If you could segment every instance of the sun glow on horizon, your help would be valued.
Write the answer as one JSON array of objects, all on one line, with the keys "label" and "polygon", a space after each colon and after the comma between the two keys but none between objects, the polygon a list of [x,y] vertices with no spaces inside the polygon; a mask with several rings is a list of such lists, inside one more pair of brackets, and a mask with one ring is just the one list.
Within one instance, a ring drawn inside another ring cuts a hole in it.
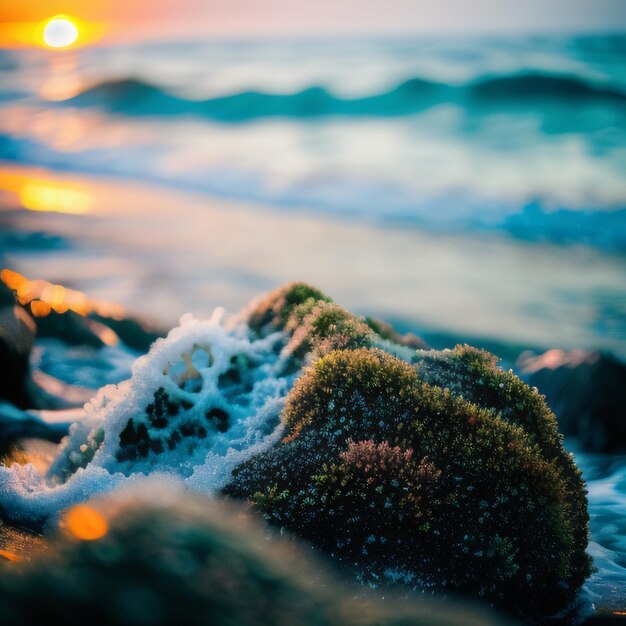
[{"label": "sun glow on horizon", "polygon": [[69,17],[62,15],[58,15],[48,20],[45,25],[43,31],[43,41],[48,47],[55,48],[67,48],[76,42],[79,36],[79,30],[75,23]]}]

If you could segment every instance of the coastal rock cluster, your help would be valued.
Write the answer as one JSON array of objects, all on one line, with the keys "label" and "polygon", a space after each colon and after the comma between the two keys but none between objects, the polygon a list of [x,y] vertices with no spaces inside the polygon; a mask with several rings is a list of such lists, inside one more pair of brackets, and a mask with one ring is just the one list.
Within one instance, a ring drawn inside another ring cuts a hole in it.
[{"label": "coastal rock cluster", "polygon": [[349,577],[369,587],[470,595],[526,619],[539,620],[567,610],[592,568],[587,554],[588,520],[585,485],[571,455],[564,450],[556,419],[537,390],[499,367],[493,355],[466,345],[443,351],[430,350],[417,337],[400,335],[386,324],[348,312],[312,286],[295,282],[273,292],[230,319],[218,310],[209,321],[187,317],[133,366],[132,378],[118,385],[104,387],[86,407],[83,419],[74,425],[45,475],[23,467],[0,467],[1,509],[3,518],[36,527],[59,517],[67,507],[157,472],[175,473],[188,488],[248,503],[272,525],[308,542],[327,555]]}]

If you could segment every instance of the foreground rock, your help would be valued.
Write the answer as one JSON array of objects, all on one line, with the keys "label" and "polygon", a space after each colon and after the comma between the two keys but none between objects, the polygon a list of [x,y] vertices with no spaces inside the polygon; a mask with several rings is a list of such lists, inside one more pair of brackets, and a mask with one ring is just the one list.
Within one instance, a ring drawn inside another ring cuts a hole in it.
[{"label": "foreground rock", "polygon": [[50,537],[47,551],[35,553],[30,562],[21,562],[23,552],[0,568],[0,600],[3,624],[14,626],[29,624],[99,625],[116,626],[136,624],[195,626],[222,626],[238,624],[249,626],[385,626],[419,623],[424,626],[490,626],[504,622],[474,609],[424,598],[417,603],[391,597],[382,603],[364,591],[343,585],[294,543],[269,536],[258,521],[239,508],[188,493],[162,482],[148,481],[132,491],[113,494],[70,509],[63,517],[60,530]]},{"label": "foreground rock", "polygon": [[560,429],[566,435],[576,438],[584,450],[611,453],[626,453],[626,405],[623,398],[626,387],[626,365],[610,354],[580,350],[569,351],[552,350],[539,355],[527,353],[520,356],[517,365],[522,376],[529,384],[537,387],[546,397],[547,402],[557,415]]},{"label": "foreground rock", "polygon": [[247,498],[273,524],[290,529],[329,552],[358,579],[372,585],[394,585],[470,592],[526,617],[552,614],[566,607],[591,570],[586,552],[588,519],[583,481],[570,456],[564,451],[555,418],[541,397],[513,375],[497,368],[495,357],[467,346],[444,352],[428,351],[405,353],[365,332],[358,319],[344,311],[342,315],[315,293],[301,295],[301,304],[293,306],[293,286],[268,299],[251,316],[258,333],[281,327],[288,331],[287,347],[307,343],[307,350],[318,357],[297,380],[281,416],[287,437],[271,448],[235,469],[233,481],[224,489],[228,495]]}]

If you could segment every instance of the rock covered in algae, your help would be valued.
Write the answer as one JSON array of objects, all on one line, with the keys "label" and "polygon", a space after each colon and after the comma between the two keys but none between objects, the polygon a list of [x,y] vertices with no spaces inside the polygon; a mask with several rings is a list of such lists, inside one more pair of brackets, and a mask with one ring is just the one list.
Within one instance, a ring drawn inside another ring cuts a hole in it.
[{"label": "rock covered in algae", "polygon": [[[279,327],[307,337],[309,353],[315,355],[290,391],[281,418],[286,430],[283,440],[237,467],[225,494],[245,498],[273,524],[291,530],[329,553],[358,579],[371,585],[399,584],[418,589],[448,590],[474,594],[524,617],[538,618],[559,612],[570,603],[590,571],[590,560],[586,553],[588,522],[584,482],[570,455],[565,452],[554,416],[541,396],[509,372],[498,369],[494,356],[466,346],[444,351],[404,352],[374,333],[363,334],[359,319],[322,326],[319,336],[310,330],[319,327],[306,316],[329,309],[329,303],[298,286],[306,301],[294,304],[287,292],[268,298],[265,312],[254,312],[266,327]],[[325,350],[329,340],[336,346],[341,350]]]},{"label": "rock covered in algae", "polygon": [[493,626],[503,622],[472,609],[423,599],[419,604],[400,600],[381,602],[335,580],[320,563],[314,562],[295,543],[269,536],[261,524],[240,508],[185,492],[175,486],[149,480],[131,490],[111,494],[69,509],[62,518],[61,529],[50,537],[47,550],[34,555],[31,561],[0,561],[0,600],[3,625],[20,626],[28,624],[101,625],[114,626],[131,625],[230,626],[239,624],[250,626],[398,626],[418,623],[427,626]]},{"label": "rock covered in algae", "polygon": [[586,553],[588,522],[585,488],[580,473],[563,447],[554,416],[541,396],[510,373],[499,369],[493,356],[466,346],[444,351],[416,350],[420,343],[392,332],[384,325],[349,313],[313,287],[297,282],[273,292],[234,319],[218,314],[206,322],[187,317],[134,366],[132,379],[116,388],[105,388],[87,407],[86,420],[75,426],[46,478],[29,471],[0,467],[0,510],[21,523],[53,517],[60,509],[148,473],[164,470],[176,474],[194,489],[247,500],[273,524],[313,543],[354,577],[367,585],[471,594],[526,618],[539,619],[566,609],[591,570]]}]

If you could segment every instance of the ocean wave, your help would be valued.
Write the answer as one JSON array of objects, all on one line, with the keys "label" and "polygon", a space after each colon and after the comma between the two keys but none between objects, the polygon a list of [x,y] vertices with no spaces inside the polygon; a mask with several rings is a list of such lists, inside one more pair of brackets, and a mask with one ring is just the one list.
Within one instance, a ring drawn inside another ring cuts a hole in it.
[{"label": "ocean wave", "polygon": [[516,104],[558,103],[599,104],[626,106],[626,93],[609,85],[597,84],[575,75],[523,72],[507,75],[485,77],[463,85],[452,85],[416,78],[404,81],[391,90],[356,98],[339,97],[323,86],[311,86],[303,90],[287,94],[251,90],[203,100],[193,100],[171,93],[160,86],[132,78],[101,82],[90,87],[67,102],[77,106],[100,106],[112,111],[135,115],[166,116],[192,114],[223,122],[239,122],[268,117],[280,117],[301,119],[332,116],[356,116],[390,117],[414,114],[438,104],[453,103],[468,107],[493,106]]},{"label": "ocean wave", "polygon": [[[233,201],[251,202],[267,210],[310,211],[319,216],[334,215],[342,219],[441,234],[498,233],[523,241],[567,246],[579,244],[622,255],[626,253],[626,208],[623,195],[599,197],[584,204],[569,203],[559,188],[575,190],[574,196],[583,196],[586,188],[576,180],[577,169],[553,180],[553,196],[531,193],[534,182],[521,165],[517,170],[516,186],[527,190],[522,196],[499,189],[496,196],[487,184],[478,184],[471,188],[427,187],[428,179],[415,175],[416,186],[400,183],[393,186],[383,179],[368,178],[366,169],[346,174],[345,167],[335,166],[336,178],[323,175],[300,178],[284,174],[281,187],[271,186],[271,172],[244,166],[214,166],[193,170],[168,170],[158,167],[159,160],[170,156],[167,147],[131,145],[109,149],[91,149],[80,151],[62,151],[44,142],[0,133],[0,147],[5,163],[25,164],[50,167],[63,171],[118,177],[122,180],[134,179]],[[8,231],[0,240],[7,249],[16,250],[32,245],[33,236],[12,235]],[[461,159],[452,152],[448,162],[451,168],[458,167]],[[9,227],[9,216],[0,221],[0,229]],[[583,166],[592,167],[594,162],[584,161]],[[231,135],[219,135],[226,141]]]}]

